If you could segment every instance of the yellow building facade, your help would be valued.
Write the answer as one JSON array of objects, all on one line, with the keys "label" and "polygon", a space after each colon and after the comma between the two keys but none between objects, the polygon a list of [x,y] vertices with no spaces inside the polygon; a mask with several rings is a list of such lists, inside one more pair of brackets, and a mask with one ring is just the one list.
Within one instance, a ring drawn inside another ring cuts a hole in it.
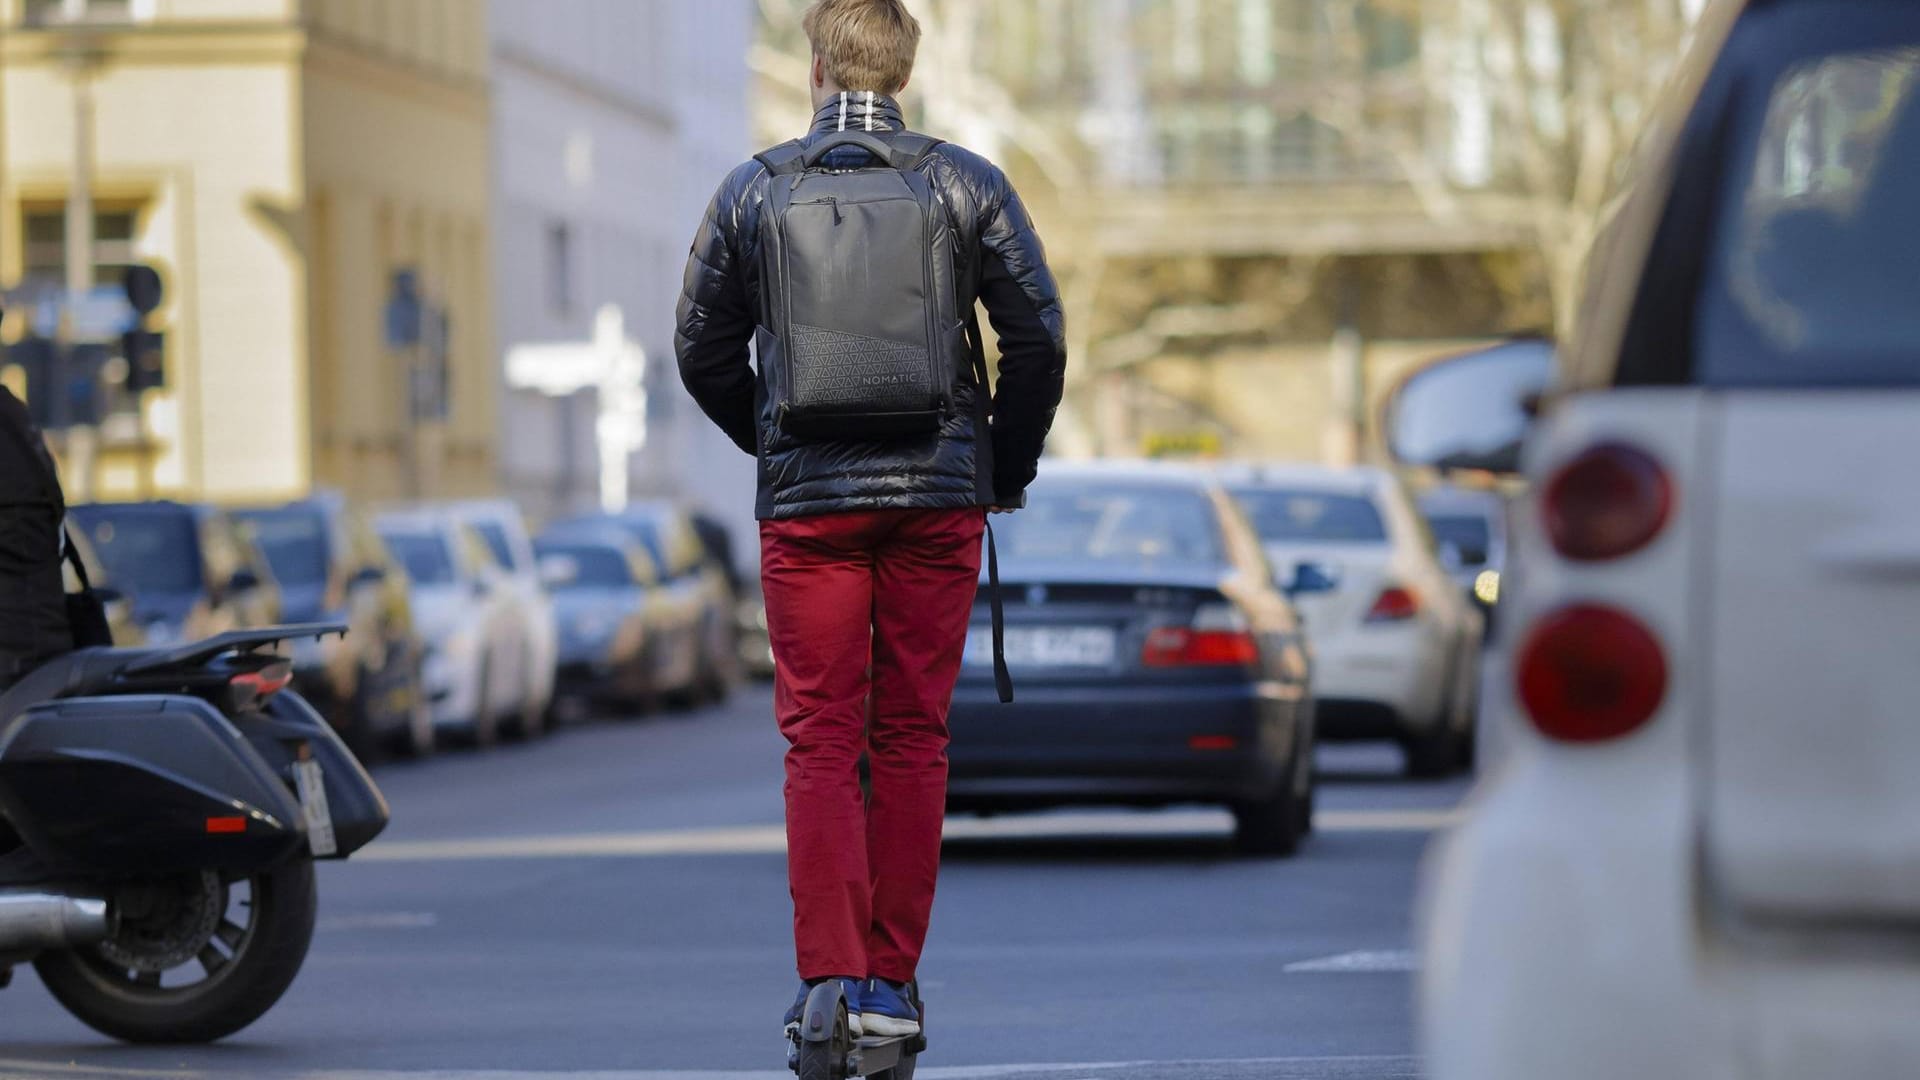
[{"label": "yellow building facade", "polygon": [[[256,503],[330,486],[367,500],[480,492],[493,486],[496,391],[487,232],[490,164],[486,4],[464,0],[0,0],[0,288],[61,279],[60,222],[75,171],[76,132],[88,129],[75,94],[90,98],[94,260],[104,281],[124,262],[146,262],[161,272],[167,296],[149,325],[166,333],[165,389],[147,392],[138,445],[106,428],[96,454],[67,454],[71,486],[86,497],[119,498],[146,495]],[[446,320],[445,409],[421,419],[410,403],[411,370],[424,354],[391,348],[385,317],[396,276],[404,272]],[[10,313],[5,333],[17,338],[20,319]]]}]

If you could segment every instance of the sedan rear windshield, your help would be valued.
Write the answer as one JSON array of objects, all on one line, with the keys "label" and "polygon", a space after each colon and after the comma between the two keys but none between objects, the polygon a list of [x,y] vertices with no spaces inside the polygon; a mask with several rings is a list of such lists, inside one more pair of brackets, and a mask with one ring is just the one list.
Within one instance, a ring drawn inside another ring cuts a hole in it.
[{"label": "sedan rear windshield", "polygon": [[1435,514],[1428,517],[1435,539],[1442,544],[1450,544],[1458,551],[1462,563],[1467,566],[1482,566],[1488,561],[1491,539],[1491,532],[1488,520],[1480,515],[1453,515]]},{"label": "sedan rear windshield", "polygon": [[196,521],[189,510],[89,507],[74,512],[115,584],[136,593],[175,594],[199,592],[203,582]]},{"label": "sedan rear windshield", "polygon": [[1838,2],[1776,5],[1751,14],[1728,52],[1746,63],[1752,94],[1744,96],[1736,124],[1713,252],[1695,322],[1694,381],[1705,385],[1767,387],[1920,387],[1920,9],[1906,4]]},{"label": "sedan rear windshield", "polygon": [[1365,497],[1304,490],[1270,489],[1249,489],[1235,492],[1235,496],[1245,508],[1260,539],[1265,542],[1387,542],[1387,533],[1383,519],[1371,500]]},{"label": "sedan rear windshield", "polygon": [[276,579],[283,585],[308,585],[323,584],[327,581],[329,560],[325,521],[319,513],[308,510],[280,510],[247,513],[241,517],[251,531],[254,542],[265,556]]},{"label": "sedan rear windshield", "polygon": [[1000,553],[1006,560],[1056,560],[1130,567],[1169,565],[1214,568],[1226,563],[1215,506],[1203,492],[1175,487],[1113,484],[1062,484],[1035,486],[1024,512],[994,521]]},{"label": "sedan rear windshield", "polygon": [[440,585],[455,582],[456,576],[451,552],[445,538],[433,533],[390,533],[385,536],[386,543],[396,560],[402,564],[413,583],[419,585]]}]

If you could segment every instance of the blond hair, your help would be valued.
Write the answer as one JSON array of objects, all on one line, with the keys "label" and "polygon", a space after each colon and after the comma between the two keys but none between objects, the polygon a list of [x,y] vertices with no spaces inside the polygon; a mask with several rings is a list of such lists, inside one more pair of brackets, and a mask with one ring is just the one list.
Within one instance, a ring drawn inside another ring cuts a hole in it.
[{"label": "blond hair", "polygon": [[921,32],[920,25],[901,0],[818,0],[804,14],[803,27],[815,54],[822,58],[827,75],[844,90],[897,94],[905,87],[912,72]]}]

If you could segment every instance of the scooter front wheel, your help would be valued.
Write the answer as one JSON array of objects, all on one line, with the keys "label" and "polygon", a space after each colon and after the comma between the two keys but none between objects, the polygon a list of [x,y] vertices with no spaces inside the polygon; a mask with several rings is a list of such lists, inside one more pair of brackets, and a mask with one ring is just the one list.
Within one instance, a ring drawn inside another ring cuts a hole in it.
[{"label": "scooter front wheel", "polygon": [[107,941],[73,950],[44,953],[35,962],[36,971],[52,995],[83,1023],[109,1036],[136,1043],[198,1043],[215,1041],[245,1028],[271,1008],[290,986],[304,960],[314,930],[317,900],[312,861],[296,857],[269,871],[231,876],[204,870],[116,884],[108,899],[117,925]]},{"label": "scooter front wheel", "polygon": [[800,1029],[793,1035],[796,1053],[792,1063],[798,1080],[841,1080],[849,1076],[848,1061],[853,1052],[855,1043],[851,1033],[846,1002],[837,981],[829,980],[814,987],[804,1006]]}]

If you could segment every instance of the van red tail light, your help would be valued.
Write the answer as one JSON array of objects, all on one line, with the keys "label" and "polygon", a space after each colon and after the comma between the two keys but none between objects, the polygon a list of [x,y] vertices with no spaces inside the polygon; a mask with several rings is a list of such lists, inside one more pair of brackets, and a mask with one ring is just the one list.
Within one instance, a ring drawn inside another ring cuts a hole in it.
[{"label": "van red tail light", "polygon": [[1403,621],[1416,617],[1420,611],[1420,603],[1416,594],[1407,588],[1399,586],[1389,586],[1382,591],[1366,615],[1365,621],[1370,623]]},{"label": "van red tail light", "polygon": [[1148,635],[1142,650],[1141,662],[1147,667],[1182,667],[1243,666],[1256,663],[1259,657],[1258,644],[1239,611],[1230,605],[1209,605],[1198,610],[1191,626],[1164,626],[1153,629]]},{"label": "van red tail light", "polygon": [[1589,743],[1617,739],[1640,728],[1655,714],[1665,697],[1669,673],[1661,643],[1637,618],[1609,607],[1582,603],[1543,617],[1532,629],[1517,654],[1516,675],[1520,700],[1537,728],[1548,737],[1566,742]]},{"label": "van red tail light", "polygon": [[1547,531],[1555,549],[1567,559],[1584,562],[1601,561],[1622,557],[1644,548],[1662,531],[1670,517],[1673,501],[1672,482],[1659,461],[1640,449],[1620,443],[1603,443],[1583,451],[1560,469],[1547,483],[1542,500]]}]

